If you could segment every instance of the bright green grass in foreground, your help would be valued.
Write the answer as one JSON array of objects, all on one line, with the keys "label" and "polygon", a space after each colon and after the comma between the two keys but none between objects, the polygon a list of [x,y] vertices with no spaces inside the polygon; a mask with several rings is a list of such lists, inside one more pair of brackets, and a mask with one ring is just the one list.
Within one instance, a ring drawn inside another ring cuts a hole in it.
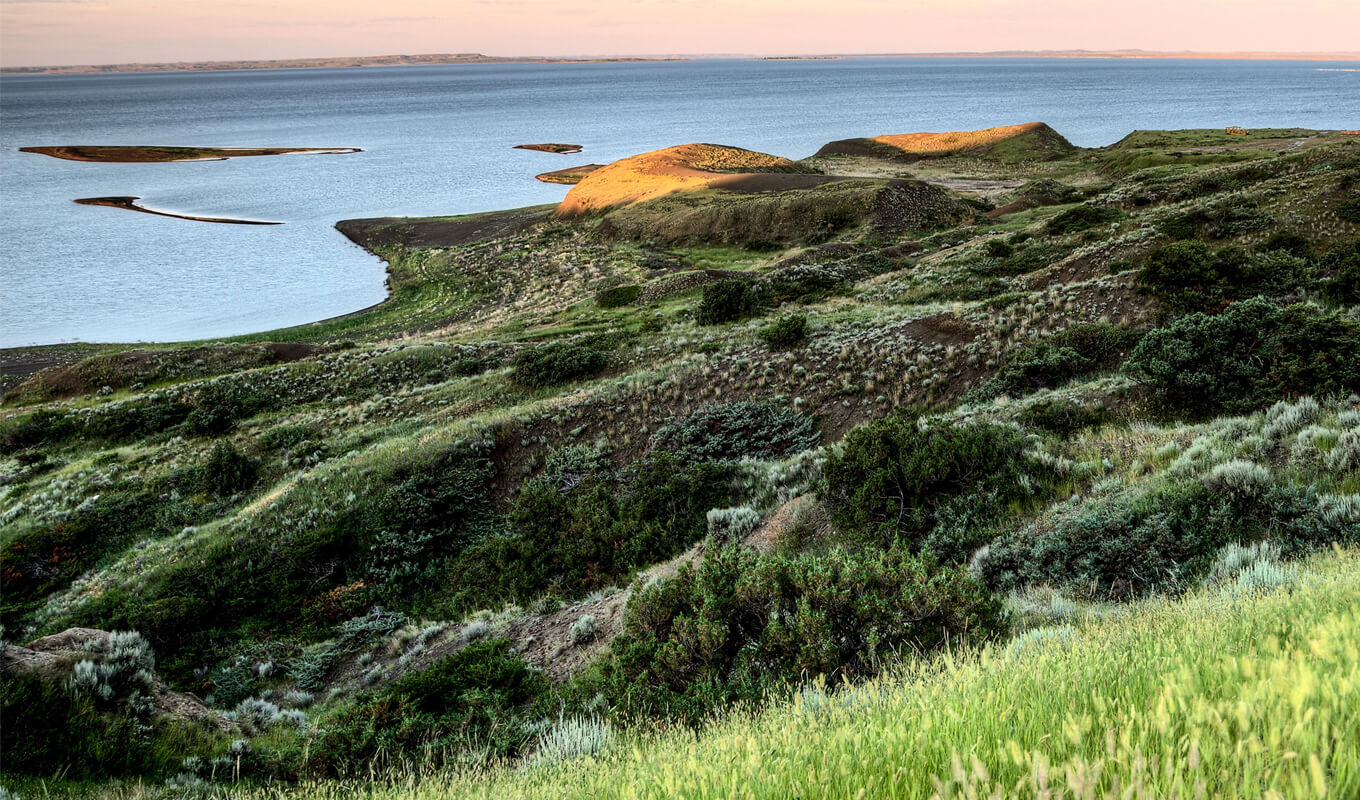
[{"label": "bright green grass in foreground", "polygon": [[[1360,797],[1360,569],[1360,552],[1347,551],[1315,558],[1284,587],[1266,594],[1234,585],[1206,590],[1178,600],[1151,600],[1101,620],[1051,629],[976,653],[953,654],[905,669],[889,679],[831,695],[808,689],[796,702],[756,715],[714,723],[698,740],[678,733],[618,745],[605,757],[560,766],[495,774],[488,779],[441,779],[371,790],[374,797],[408,800],[450,797],[525,798],[724,798],[1129,797],[1286,798]],[[297,799],[354,796],[357,787],[330,785],[286,794]]]}]

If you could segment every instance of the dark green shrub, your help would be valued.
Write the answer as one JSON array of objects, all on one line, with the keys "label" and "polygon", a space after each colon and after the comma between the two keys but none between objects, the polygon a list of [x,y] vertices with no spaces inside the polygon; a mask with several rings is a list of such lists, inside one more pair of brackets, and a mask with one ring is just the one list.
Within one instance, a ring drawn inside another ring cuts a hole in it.
[{"label": "dark green shrub", "polygon": [[1321,270],[1330,277],[1323,283],[1323,292],[1329,301],[1344,305],[1352,305],[1360,303],[1360,238],[1328,252],[1321,261]]},{"label": "dark green shrub", "polygon": [[541,388],[591,376],[604,369],[609,361],[606,354],[598,350],[578,344],[559,342],[520,352],[514,361],[513,379],[527,387]]},{"label": "dark green shrub", "polygon": [[1044,388],[1056,388],[1073,379],[1115,370],[1142,337],[1142,332],[1131,328],[1098,323],[1076,325],[1045,339],[1022,346],[1008,356],[995,377],[978,389],[978,397],[986,399],[1001,395],[1020,396]]},{"label": "dark green shrub", "polygon": [[718,324],[740,320],[754,313],[758,305],[757,295],[750,282],[737,279],[726,279],[707,284],[703,288],[703,296],[696,313],[696,320],[702,324]]},{"label": "dark green shrub", "polygon": [[795,411],[778,408],[770,404],[750,401],[707,405],[658,429],[652,439],[652,449],[667,452],[687,464],[706,460],[729,461],[747,457],[769,460],[783,458],[817,446],[819,439],[813,418]]},{"label": "dark green shrub", "polygon": [[596,303],[601,308],[607,309],[616,308],[633,304],[637,299],[641,291],[641,287],[637,285],[624,285],[602,290],[596,294]]},{"label": "dark green shrub", "polygon": [[1159,226],[1162,232],[1176,239],[1188,239],[1200,236],[1214,239],[1232,238],[1266,228],[1275,223],[1274,217],[1258,209],[1254,201],[1233,199],[1205,208],[1196,208],[1171,217],[1163,221]]},{"label": "dark green shrub", "polygon": [[1088,404],[1065,398],[1051,398],[1032,404],[1022,414],[1019,419],[1028,425],[1050,431],[1066,437],[1081,429],[1096,427],[1106,424],[1113,420],[1114,416],[1110,409],[1102,403]]},{"label": "dark green shrub", "polygon": [[807,263],[780,267],[761,277],[757,283],[758,295],[772,305],[788,301],[806,303],[821,300],[844,290],[862,273],[857,269],[842,263],[828,264]]},{"label": "dark green shrub", "polygon": [[0,715],[5,725],[4,736],[0,738],[0,756],[6,775],[51,777],[58,774],[64,779],[106,779],[112,777],[167,774],[187,755],[204,753],[215,745],[211,736],[198,725],[161,721],[150,724],[121,709],[102,709],[93,698],[74,696],[63,687],[35,676],[7,672],[0,674]]},{"label": "dark green shrub", "polygon": [[603,463],[559,463],[523,485],[507,518],[511,531],[470,548],[455,565],[450,583],[460,589],[452,604],[458,609],[485,607],[489,599],[526,602],[544,593],[562,597],[576,597],[611,584],[641,567],[673,557],[706,535],[706,511],[730,505],[735,500],[730,467],[710,461],[684,463],[666,451],[657,451],[620,475]]},{"label": "dark green shrub", "polygon": [[1062,212],[1048,221],[1044,226],[1044,233],[1051,235],[1062,235],[1083,231],[1108,224],[1123,218],[1123,213],[1115,208],[1080,205]]},{"label": "dark green shrub", "polygon": [[1002,239],[992,239],[987,242],[984,251],[988,257],[1002,259],[1010,257],[1015,251],[1014,247]]},{"label": "dark green shrub", "polygon": [[1338,205],[1336,210],[1337,216],[1343,220],[1355,223],[1360,223],[1360,198],[1356,198],[1345,201]]},{"label": "dark green shrub", "polygon": [[1042,518],[1024,529],[1000,536],[980,563],[988,585],[1004,591],[1035,583],[1064,587],[1083,596],[1102,599],[1123,599],[1163,588],[1183,588],[1206,570],[1219,548],[1233,542],[1275,541],[1287,555],[1297,555],[1336,541],[1349,544],[1360,539],[1360,527],[1332,529],[1319,520],[1317,496],[1313,489],[1272,483],[1241,492],[1211,491],[1198,480],[1143,495],[1118,496],[1060,509],[1052,518]]},{"label": "dark green shrub", "polygon": [[224,440],[216,443],[212,449],[202,471],[202,487],[205,492],[221,497],[227,497],[250,489],[258,480],[258,466],[255,461],[241,454],[230,442]]},{"label": "dark green shrub", "polygon": [[185,420],[186,429],[193,434],[204,436],[216,436],[224,434],[233,428],[237,421],[265,409],[267,404],[244,387],[227,383],[212,383],[201,388],[191,400],[192,410]]},{"label": "dark green shrub", "polygon": [[830,682],[871,676],[884,661],[905,650],[923,652],[947,645],[984,640],[1001,630],[1000,605],[962,570],[934,570],[923,560],[899,550],[853,554],[839,549],[822,556],[758,555],[737,545],[711,550],[697,568],[686,564],[676,577],[638,589],[628,606],[624,632],[613,643],[614,660],[603,669],[605,693],[624,716],[669,714],[697,723],[715,708],[737,700],[761,701],[771,692],[787,692],[815,675],[827,675]]},{"label": "dark green shrub", "polygon": [[1153,400],[1163,411],[1187,413],[1199,417],[1222,413],[1248,413],[1283,398],[1307,394],[1322,396],[1360,391],[1360,321],[1303,304],[1282,309],[1261,298],[1231,304],[1222,315],[1191,314],[1146,335],[1125,364],[1126,372],[1147,382]]},{"label": "dark green shrub", "polygon": [[392,477],[397,481],[382,491],[363,525],[370,533],[368,575],[380,588],[380,593],[399,596],[412,586],[441,572],[447,559],[483,538],[496,528],[490,505],[489,485],[494,473],[494,465],[482,454],[468,449],[455,447],[443,453],[431,463],[410,464],[399,469]]},{"label": "dark green shrub", "polygon": [[769,325],[762,327],[758,332],[758,336],[773,349],[780,349],[792,347],[804,341],[807,336],[807,319],[805,315],[798,314],[784,317]]},{"label": "dark green shrub", "polygon": [[1306,237],[1294,231],[1277,231],[1262,245],[1260,249],[1267,252],[1276,252],[1281,251],[1305,258],[1313,256],[1313,247],[1311,241]]},{"label": "dark green shrub", "polygon": [[6,616],[24,613],[48,594],[66,586],[80,574],[98,563],[102,558],[127,546],[139,535],[155,524],[158,500],[148,493],[113,492],[92,499],[62,521],[18,534],[0,552],[0,571],[4,579],[3,606]]},{"label": "dark green shrub", "polygon": [[1149,255],[1138,273],[1139,284],[1180,310],[1201,311],[1215,308],[1235,293],[1237,287],[1243,284],[1245,275],[1244,260],[1239,251],[1225,251],[1217,253],[1204,243],[1193,241],[1172,243],[1158,248]]},{"label": "dark green shrub", "polygon": [[1027,439],[1019,429],[1000,425],[952,425],[908,416],[880,419],[857,428],[847,436],[840,451],[831,453],[826,464],[823,500],[835,526],[851,540],[882,547],[897,543],[913,552],[929,553],[943,563],[960,563],[987,539],[986,527],[1010,504],[1028,500],[1052,480],[1051,470],[1026,457]]},{"label": "dark green shrub", "polygon": [[312,426],[306,425],[281,425],[270,429],[263,434],[254,442],[260,452],[274,452],[292,449],[309,440],[319,438],[320,432]]},{"label": "dark green shrub", "polygon": [[987,273],[998,275],[1019,275],[1047,267],[1067,257],[1074,249],[1074,245],[1057,242],[1050,242],[1034,241],[1017,249],[998,263],[987,266]]},{"label": "dark green shrub", "polygon": [[344,776],[369,775],[370,769],[385,772],[415,765],[438,767],[446,763],[465,763],[470,756],[490,760],[519,756],[532,739],[530,707],[548,692],[548,682],[513,653],[505,640],[475,642],[423,671],[407,674],[377,694],[365,697],[330,722],[313,746],[308,767],[314,774]]}]

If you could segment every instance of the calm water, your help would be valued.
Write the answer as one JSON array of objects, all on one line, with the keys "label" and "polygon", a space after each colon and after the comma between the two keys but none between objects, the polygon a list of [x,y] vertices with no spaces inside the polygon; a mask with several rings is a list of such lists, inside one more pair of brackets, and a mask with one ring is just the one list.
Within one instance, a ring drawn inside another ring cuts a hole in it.
[{"label": "calm water", "polygon": [[[1360,64],[1299,62],[871,59],[793,62],[711,61],[647,64],[496,65],[75,76],[4,76],[0,89],[0,346],[71,341],[160,341],[218,337],[313,321],[371,305],[385,297],[383,266],[332,229],[338,219],[366,216],[456,214],[558,201],[568,188],[535,182],[535,173],[697,140],[736,145],[797,158],[836,138],[927,130],[967,129],[1035,120],[1047,121],[1079,146],[1107,145],[1135,128],[1249,126],[1360,127],[1360,72],[1330,71]],[[358,155],[269,157],[182,164],[88,164],[16,152],[21,146],[56,144],[158,144],[236,146],[345,146],[365,149]],[[234,226],[185,221],[71,203],[75,197],[138,194],[149,207],[207,216],[233,216],[287,222],[279,226]],[[584,153],[567,156],[512,150],[512,144],[544,141],[583,143]]]}]

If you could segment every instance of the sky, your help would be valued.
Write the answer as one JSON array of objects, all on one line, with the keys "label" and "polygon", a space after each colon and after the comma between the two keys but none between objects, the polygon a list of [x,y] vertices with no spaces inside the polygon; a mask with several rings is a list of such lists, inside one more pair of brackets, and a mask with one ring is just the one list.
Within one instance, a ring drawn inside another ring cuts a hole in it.
[{"label": "sky", "polygon": [[682,54],[829,54],[1061,49],[1111,49],[1320,52],[1360,50],[1360,0],[723,0],[262,0],[0,0],[0,65],[9,66],[258,59],[463,52],[503,56],[570,56]]}]

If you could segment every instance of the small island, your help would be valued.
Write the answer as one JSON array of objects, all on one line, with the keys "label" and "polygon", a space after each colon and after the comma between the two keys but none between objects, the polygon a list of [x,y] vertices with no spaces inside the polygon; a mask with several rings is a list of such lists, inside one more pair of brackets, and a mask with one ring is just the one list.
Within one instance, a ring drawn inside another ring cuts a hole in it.
[{"label": "small island", "polygon": [[117,163],[156,163],[194,161],[216,161],[242,157],[308,154],[346,154],[363,152],[358,148],[310,148],[288,147],[255,148],[206,147],[144,146],[114,146],[92,145],[78,146],[77,145],[20,147],[20,151],[41,154],[65,160],[88,162]]},{"label": "small island", "polygon": [[538,144],[524,144],[516,145],[513,149],[531,150],[559,154],[572,154],[581,152],[583,149],[583,145],[556,143],[540,143]]},{"label": "small island", "polygon": [[193,221],[230,224],[251,225],[281,225],[283,222],[226,218],[208,217],[185,215],[151,209],[137,204],[138,196],[110,196],[106,197],[83,198],[74,200],[77,204],[118,208],[144,213],[181,219]]}]

